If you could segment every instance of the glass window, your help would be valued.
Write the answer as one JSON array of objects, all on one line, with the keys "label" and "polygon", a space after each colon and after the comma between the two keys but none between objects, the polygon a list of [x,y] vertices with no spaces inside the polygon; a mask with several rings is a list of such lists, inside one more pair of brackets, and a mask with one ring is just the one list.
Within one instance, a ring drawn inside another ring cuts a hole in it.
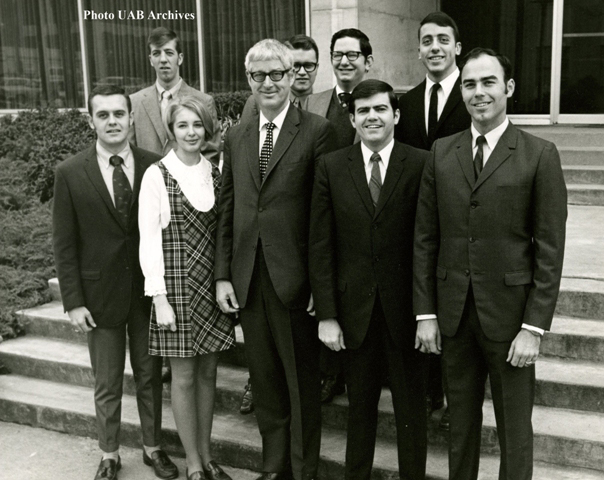
[{"label": "glass window", "polygon": [[84,99],[77,8],[77,3],[72,0],[1,0],[0,8],[0,109],[14,109],[33,108],[41,106],[68,107],[84,107]]}]

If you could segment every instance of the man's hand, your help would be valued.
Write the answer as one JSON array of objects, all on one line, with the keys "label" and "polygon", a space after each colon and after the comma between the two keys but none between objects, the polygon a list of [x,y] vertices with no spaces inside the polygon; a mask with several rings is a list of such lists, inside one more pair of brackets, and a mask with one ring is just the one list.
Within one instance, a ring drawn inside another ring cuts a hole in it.
[{"label": "man's hand", "polygon": [[223,313],[236,313],[239,311],[239,307],[233,287],[230,281],[224,280],[218,280],[216,283],[216,299],[219,306]]},{"label": "man's hand", "polygon": [[87,333],[97,326],[96,325],[89,310],[85,306],[80,306],[68,311],[68,315],[73,325],[80,329],[81,332]]},{"label": "man's hand", "polygon": [[311,293],[308,306],[307,307],[307,313],[311,316],[315,316],[314,302],[312,293]]},{"label": "man's hand", "polygon": [[159,327],[173,332],[177,331],[175,315],[172,307],[168,301],[167,297],[164,293],[163,295],[158,295],[153,297],[156,315],[156,320]]},{"label": "man's hand", "polygon": [[440,355],[442,350],[441,341],[441,336],[437,320],[435,319],[428,319],[426,320],[421,320],[417,321],[417,326],[415,342],[415,348],[420,350],[423,353],[432,353]]},{"label": "man's hand", "polygon": [[521,329],[513,341],[508,354],[507,360],[512,366],[521,368],[527,366],[531,366],[536,362],[539,355],[539,351],[541,340],[541,335],[535,335],[526,329]]},{"label": "man's hand", "polygon": [[319,339],[329,348],[334,351],[339,351],[346,348],[344,342],[344,338],[342,330],[336,319],[327,319],[319,322]]}]

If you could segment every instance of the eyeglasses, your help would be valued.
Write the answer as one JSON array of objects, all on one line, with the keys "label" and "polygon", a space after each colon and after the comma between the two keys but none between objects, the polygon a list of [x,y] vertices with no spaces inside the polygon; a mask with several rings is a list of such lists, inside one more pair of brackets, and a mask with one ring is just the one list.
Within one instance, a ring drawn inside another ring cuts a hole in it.
[{"label": "eyeglasses", "polygon": [[293,68],[295,72],[299,72],[301,68],[305,68],[303,69],[308,73],[310,73],[316,70],[318,63],[308,62],[304,63],[295,63],[293,64]]},{"label": "eyeglasses", "polygon": [[283,78],[291,69],[286,70],[266,72],[256,71],[258,72],[247,72],[251,77],[255,81],[259,83],[264,82],[267,76],[273,81],[276,82],[281,81]]},{"label": "eyeglasses", "polygon": [[350,62],[357,60],[362,54],[363,56],[362,52],[358,51],[341,52],[337,51],[333,51],[332,53],[331,51],[331,59],[334,61],[341,61],[345,55]]}]

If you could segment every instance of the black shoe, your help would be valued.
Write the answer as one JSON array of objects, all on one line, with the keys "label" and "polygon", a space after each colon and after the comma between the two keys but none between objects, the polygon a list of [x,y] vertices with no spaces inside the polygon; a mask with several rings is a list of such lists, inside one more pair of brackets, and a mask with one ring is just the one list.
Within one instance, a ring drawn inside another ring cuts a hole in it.
[{"label": "black shoe", "polygon": [[449,431],[450,427],[450,417],[449,408],[447,407],[444,412],[439,423],[439,428],[444,431]]},{"label": "black shoe", "polygon": [[340,375],[327,375],[323,377],[321,391],[321,403],[328,403],[333,400],[334,396],[343,394],[345,391],[345,387]]},{"label": "black shoe", "polygon": [[213,460],[203,467],[204,474],[206,480],[233,480],[225,471],[224,473],[223,469]]},{"label": "black shoe", "polygon": [[240,414],[245,415],[252,413],[254,410],[253,397],[251,384],[249,379],[247,385],[246,383],[244,394],[241,401],[240,410],[239,408]]},{"label": "black shoe", "polygon": [[143,449],[143,460],[144,464],[153,467],[156,477],[166,480],[176,479],[178,476],[178,468],[171,460],[167,454],[162,450],[157,450],[152,453],[150,458]]},{"label": "black shoe", "polygon": [[96,475],[94,480],[117,480],[117,473],[121,468],[121,460],[119,455],[117,461],[111,458],[105,459],[101,459]]}]

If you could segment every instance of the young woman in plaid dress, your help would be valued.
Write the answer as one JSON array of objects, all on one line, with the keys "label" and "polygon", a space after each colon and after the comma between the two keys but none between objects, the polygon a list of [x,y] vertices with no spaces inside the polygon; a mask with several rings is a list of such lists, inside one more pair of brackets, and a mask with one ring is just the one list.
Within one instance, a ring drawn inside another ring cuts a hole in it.
[{"label": "young woman in plaid dress", "polygon": [[231,348],[235,344],[234,327],[230,318],[221,312],[216,303],[213,281],[216,217],[216,201],[219,193],[220,175],[219,170],[201,155],[200,150],[205,140],[212,137],[213,131],[212,117],[200,101],[192,96],[174,99],[167,107],[164,116],[164,125],[171,139],[176,140],[178,147],[156,164],[148,168],[142,180],[139,203],[140,260],[145,279],[145,294],[154,297],[150,330],[150,354],[169,357],[172,368],[172,406],[178,432],[186,454],[187,480],[209,479],[226,480],[231,479],[213,460],[210,453],[210,441],[213,417],[218,352]]}]

